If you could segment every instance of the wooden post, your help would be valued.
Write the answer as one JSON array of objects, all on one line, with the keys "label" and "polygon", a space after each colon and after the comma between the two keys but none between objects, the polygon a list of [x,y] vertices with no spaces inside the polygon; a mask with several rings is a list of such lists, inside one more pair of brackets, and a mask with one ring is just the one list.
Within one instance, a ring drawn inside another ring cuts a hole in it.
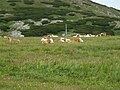
[{"label": "wooden post", "polygon": [[67,24],[65,24],[65,34],[67,40]]}]

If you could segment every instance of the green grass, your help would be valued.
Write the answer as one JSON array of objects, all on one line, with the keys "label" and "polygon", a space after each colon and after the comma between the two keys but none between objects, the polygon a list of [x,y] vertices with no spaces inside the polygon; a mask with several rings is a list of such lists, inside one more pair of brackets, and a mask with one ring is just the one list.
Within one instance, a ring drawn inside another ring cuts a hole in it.
[{"label": "green grass", "polygon": [[6,39],[0,38],[0,89],[3,90],[14,90],[18,89],[17,90],[21,89],[26,90],[30,89],[31,90],[37,90],[35,89],[42,90],[79,90],[83,89],[94,90],[102,90],[100,89],[107,90],[119,90],[120,88],[119,83],[120,85],[120,47],[119,43],[120,41],[120,37],[115,36],[117,37],[111,37],[89,38],[84,38],[82,39],[86,42],[78,44],[66,43],[61,43],[57,41],[59,40],[54,38],[55,42],[54,44],[49,45],[45,45],[41,44],[40,39],[39,37],[32,37],[20,38],[21,42],[19,43],[9,43]]},{"label": "green grass", "polygon": [[[7,2],[8,0],[0,0],[0,27],[1,25],[0,29],[5,32],[2,32],[1,35],[7,34],[6,33],[5,31],[9,32],[10,31],[14,29],[11,29],[11,23],[14,21],[26,21],[29,19],[35,20],[36,22],[39,21],[44,18],[48,18],[50,21],[53,20],[61,20],[61,19],[65,22],[61,23],[64,24],[68,23],[68,32],[78,33],[85,34],[91,33],[92,34],[98,34],[102,32],[106,32],[109,35],[120,35],[120,30],[115,28],[116,24],[112,22],[119,21],[120,21],[119,17],[117,16],[120,16],[120,12],[117,10],[100,5],[90,2],[92,1],[86,0],[88,1],[80,0],[82,1],[77,0],[26,0],[29,1],[34,1],[34,4],[30,4],[30,5],[24,3],[24,0],[9,0],[13,2]],[[41,36],[49,34],[47,33],[57,34],[61,33],[63,29],[64,25],[58,25],[61,27],[58,27],[55,23],[54,25],[56,26],[47,25],[43,26],[45,30],[41,29],[43,28],[41,25],[40,27],[36,26],[35,27],[33,23],[28,22],[28,24],[30,24],[31,29],[22,31],[22,33],[26,36]],[[109,11],[113,16],[110,16],[106,13]],[[11,16],[6,16],[6,13],[11,14]],[[71,16],[70,13],[75,13],[75,15]],[[77,2],[76,5],[72,4],[73,1],[75,2],[73,3]],[[80,5],[79,4],[80,2],[84,4]],[[100,23],[103,21],[104,19],[104,23]],[[17,1],[22,1],[20,2],[15,2]],[[79,9],[78,8],[79,5],[80,6]],[[53,17],[56,16],[58,17]],[[70,31],[73,30],[75,31]],[[76,6],[77,4],[78,6]],[[27,24],[26,22],[25,24]],[[69,27],[70,25],[70,29]],[[47,29],[48,31],[46,31]],[[57,29],[57,33],[56,31]],[[74,22],[71,22],[72,21]],[[6,28],[7,27],[9,28]],[[49,30],[48,29],[49,27]]]}]

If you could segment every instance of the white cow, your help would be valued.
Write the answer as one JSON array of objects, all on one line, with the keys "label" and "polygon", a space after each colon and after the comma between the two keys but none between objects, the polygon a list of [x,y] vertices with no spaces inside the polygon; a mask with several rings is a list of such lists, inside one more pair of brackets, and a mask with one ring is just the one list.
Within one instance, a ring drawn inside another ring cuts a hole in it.
[{"label": "white cow", "polygon": [[65,42],[65,38],[61,37],[60,40],[60,42]]}]

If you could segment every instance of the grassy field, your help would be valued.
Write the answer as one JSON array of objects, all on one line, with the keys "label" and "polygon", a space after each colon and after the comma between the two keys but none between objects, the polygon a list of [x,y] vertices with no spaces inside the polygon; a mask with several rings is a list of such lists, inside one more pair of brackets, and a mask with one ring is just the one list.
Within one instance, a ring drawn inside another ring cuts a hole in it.
[{"label": "grassy field", "polygon": [[21,42],[19,43],[9,43],[6,38],[5,40],[4,38],[0,38],[0,90],[82,90],[120,90],[120,37],[116,36],[114,37],[110,37],[88,38],[83,38],[84,42],[84,43],[75,44],[69,43],[61,43],[57,41],[59,40],[54,38],[55,42],[54,44],[49,45],[45,45],[41,44],[40,39],[40,37],[32,37],[20,38]]}]

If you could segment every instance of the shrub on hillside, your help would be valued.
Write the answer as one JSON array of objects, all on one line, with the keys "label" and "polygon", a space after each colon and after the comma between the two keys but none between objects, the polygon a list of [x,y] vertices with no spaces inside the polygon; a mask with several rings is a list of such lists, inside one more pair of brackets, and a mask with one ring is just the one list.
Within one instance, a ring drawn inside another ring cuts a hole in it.
[{"label": "shrub on hillside", "polygon": [[81,14],[89,16],[96,16],[96,14],[90,11],[80,11]]},{"label": "shrub on hillside", "polygon": [[44,7],[37,8],[31,7],[27,7],[21,8],[23,7],[19,8],[15,8],[14,7],[15,11],[14,13],[16,18],[20,20],[22,19],[26,19],[41,20],[43,18],[47,18],[52,15],[55,15],[64,16],[71,11],[67,9],[59,9]]},{"label": "shrub on hillside", "polygon": [[0,14],[4,14],[8,12],[4,10],[0,10]]},{"label": "shrub on hillside", "polygon": [[77,14],[75,12],[71,12],[67,14],[70,16],[75,16]]},{"label": "shrub on hillside", "polygon": [[53,7],[58,7],[62,6],[67,7],[65,6],[69,7],[70,5],[69,4],[64,2],[60,0],[55,0],[52,2],[43,2],[41,3],[53,5]]},{"label": "shrub on hillside", "polygon": [[21,0],[9,0],[6,2],[21,2]]},{"label": "shrub on hillside", "polygon": [[0,26],[0,28],[1,30],[7,32],[5,31],[9,31],[7,30],[11,28],[7,27],[9,26],[4,25]]},{"label": "shrub on hillside", "polygon": [[62,20],[66,21],[67,20],[63,17],[61,16],[57,16],[52,15],[48,16],[48,19],[53,20]]},{"label": "shrub on hillside", "polygon": [[93,25],[105,26],[109,26],[109,22],[113,21],[109,19],[99,19],[95,18],[97,19],[85,19],[88,21],[92,22]]},{"label": "shrub on hillside", "polygon": [[64,27],[65,29],[64,24],[50,24],[52,25],[38,26],[32,26],[30,30],[26,30],[20,31],[26,36],[41,36],[49,34],[58,34],[60,32],[65,30]]},{"label": "shrub on hillside", "polygon": [[56,0],[52,3],[54,7],[66,6],[70,6],[70,5],[60,0]]},{"label": "shrub on hillside", "polygon": [[118,30],[113,30],[114,35],[120,35],[120,29]]},{"label": "shrub on hillside", "polygon": [[87,21],[85,19],[83,20],[79,20],[75,22],[77,26],[78,25],[85,25]]},{"label": "shrub on hillside", "polygon": [[11,3],[8,5],[14,6],[17,4],[15,3]]},{"label": "shrub on hillside", "polygon": [[23,0],[24,4],[30,5],[34,4],[34,0]]},{"label": "shrub on hillside", "polygon": [[5,18],[0,18],[0,22],[2,22],[7,23],[7,22],[15,20],[15,18],[13,17],[7,17]]},{"label": "shrub on hillside", "polygon": [[89,25],[77,25],[74,27],[75,31],[73,32],[77,33],[88,34],[98,34],[102,32],[106,32],[107,34],[114,35],[114,34],[111,27],[110,26],[106,26],[105,28],[105,26],[101,26]]}]

